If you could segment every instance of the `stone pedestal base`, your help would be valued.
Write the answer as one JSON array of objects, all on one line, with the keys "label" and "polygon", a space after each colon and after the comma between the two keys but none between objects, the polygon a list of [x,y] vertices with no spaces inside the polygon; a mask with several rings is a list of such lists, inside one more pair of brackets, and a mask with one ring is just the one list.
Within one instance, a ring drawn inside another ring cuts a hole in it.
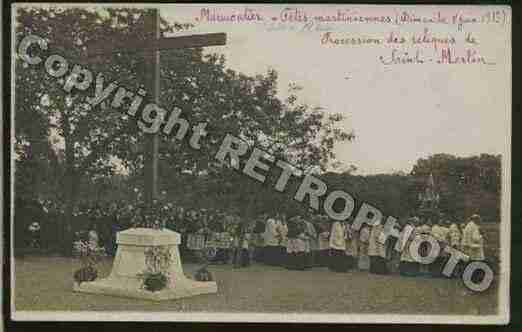
[{"label": "stone pedestal base", "polygon": [[[184,275],[179,255],[178,246],[180,242],[180,234],[169,230],[159,230],[140,228],[135,228],[117,233],[117,241],[118,247],[111,273],[107,278],[74,285],[74,291],[87,293],[109,295],[158,301],[174,299],[193,296],[202,294],[217,293],[217,284],[213,282],[201,282],[190,279]],[[145,290],[142,286],[142,281],[137,275],[145,271],[145,249],[156,246],[167,246],[171,252],[172,261],[168,272],[170,281],[167,287],[159,291],[153,292]]]}]

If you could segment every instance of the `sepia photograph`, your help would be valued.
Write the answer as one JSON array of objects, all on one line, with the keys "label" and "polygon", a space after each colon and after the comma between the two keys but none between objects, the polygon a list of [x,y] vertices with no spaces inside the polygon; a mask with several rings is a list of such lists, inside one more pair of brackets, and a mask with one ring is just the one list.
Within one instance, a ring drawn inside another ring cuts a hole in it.
[{"label": "sepia photograph", "polygon": [[107,4],[15,3],[11,5],[11,55],[11,82],[10,109],[11,131],[10,232],[9,265],[11,319],[18,321],[146,321],[458,324],[508,324],[510,320],[511,157],[512,110],[511,7],[493,5],[219,4]]}]

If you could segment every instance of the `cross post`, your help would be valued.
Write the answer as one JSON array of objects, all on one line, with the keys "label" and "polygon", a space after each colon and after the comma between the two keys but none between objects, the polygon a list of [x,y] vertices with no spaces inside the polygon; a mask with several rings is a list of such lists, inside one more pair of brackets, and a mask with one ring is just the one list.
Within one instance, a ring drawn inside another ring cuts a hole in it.
[{"label": "cross post", "polygon": [[[159,138],[157,133],[155,134],[145,134],[144,155],[144,174],[145,199],[149,206],[157,196],[158,176],[158,152]],[[153,103],[159,104],[160,90],[160,54],[159,50],[152,50],[144,54],[145,60],[145,72],[146,78],[145,83],[149,90]],[[153,8],[150,15],[145,16],[145,30],[151,34],[150,38],[153,40],[159,39],[160,35],[160,26],[158,10]]]}]

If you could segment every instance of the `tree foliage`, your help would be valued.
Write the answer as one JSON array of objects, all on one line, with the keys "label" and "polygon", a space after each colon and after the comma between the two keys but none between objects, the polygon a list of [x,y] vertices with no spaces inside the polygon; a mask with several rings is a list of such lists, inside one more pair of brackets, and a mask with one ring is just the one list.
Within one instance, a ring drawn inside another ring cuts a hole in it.
[{"label": "tree foliage", "polygon": [[410,174],[384,174],[363,176],[359,175],[330,173],[324,177],[330,188],[342,189],[352,194],[356,200],[356,206],[365,202],[371,204],[380,209],[386,216],[391,215],[400,218],[404,218],[417,214],[420,202],[418,196],[426,188],[429,175],[433,173],[436,189],[440,196],[439,209],[451,219],[457,221],[465,221],[471,215],[478,212],[486,222],[500,222],[501,156],[484,154],[470,157],[459,157],[447,154],[436,154],[425,158],[419,159]]},{"label": "tree foliage", "polygon": [[[335,160],[333,149],[335,142],[352,139],[354,135],[345,132],[338,126],[343,117],[299,102],[295,93],[301,87],[290,85],[290,96],[283,101],[278,95],[277,72],[271,70],[264,74],[248,76],[227,67],[225,57],[215,54],[208,54],[201,49],[178,49],[161,52],[161,89],[159,105],[169,110],[176,106],[182,110],[181,116],[193,124],[206,121],[208,134],[202,143],[201,150],[188,149],[187,140],[179,141],[172,136],[160,135],[159,168],[160,190],[168,190],[194,196],[201,192],[191,190],[203,184],[216,195],[225,188],[246,189],[237,194],[236,205],[249,191],[256,192],[243,176],[230,176],[233,172],[224,165],[217,163],[214,157],[226,132],[235,135],[305,170],[317,172],[326,169],[327,165]],[[34,146],[39,142],[44,142],[62,168],[57,185],[62,194],[60,198],[68,201],[70,211],[81,193],[88,191],[93,182],[114,176],[117,166],[125,166],[129,172],[129,183],[143,187],[143,135],[136,126],[136,120],[111,107],[110,102],[91,108],[87,106],[85,99],[93,95],[95,83],[87,93],[66,93],[63,89],[63,81],[51,79],[42,66],[29,66],[20,59],[16,60],[16,134],[18,142]],[[92,71],[95,76],[103,72],[104,86],[114,81],[132,91],[142,88],[146,89],[147,68],[141,52],[121,52],[87,57],[88,50],[96,44],[111,43],[115,40],[143,40],[153,38],[143,29],[146,10],[123,8],[107,8],[100,10],[85,8],[19,8],[17,15],[16,41],[32,33],[45,38],[49,44],[49,48],[42,58],[51,54],[61,54],[72,65],[78,63]],[[187,26],[161,20],[162,35],[173,35]]]}]

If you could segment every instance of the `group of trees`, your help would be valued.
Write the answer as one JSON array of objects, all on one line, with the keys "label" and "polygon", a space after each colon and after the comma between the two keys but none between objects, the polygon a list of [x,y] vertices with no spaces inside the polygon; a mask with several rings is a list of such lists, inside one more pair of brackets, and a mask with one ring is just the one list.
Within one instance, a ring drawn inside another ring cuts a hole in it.
[{"label": "group of trees", "polygon": [[[500,209],[502,169],[501,165],[502,161],[500,155],[483,154],[466,158],[462,158],[446,154],[437,154],[425,159],[419,159],[411,172],[412,176],[417,179],[425,178],[429,173],[433,173],[436,180],[441,197],[440,208],[462,220],[474,213],[479,213],[485,221],[500,222]],[[418,187],[420,183],[416,182],[414,186]]]},{"label": "group of trees", "polygon": [[[371,204],[378,208],[386,215],[392,215],[399,218],[406,218],[418,213],[420,204],[419,193],[423,193],[427,187],[430,174],[434,175],[435,189],[440,195],[439,209],[454,221],[464,221],[475,213],[481,214],[484,222],[500,222],[501,181],[501,156],[484,154],[471,157],[458,157],[446,154],[436,154],[424,159],[419,159],[409,174],[400,172],[391,174],[363,175],[356,175],[349,171],[340,173],[336,172],[324,172],[318,176],[328,185],[329,190],[343,190],[351,194],[356,199],[356,208],[364,202]],[[213,182],[211,178],[203,178],[192,186],[193,198],[204,196],[209,207],[219,207],[228,206],[242,208],[254,214],[269,212],[280,209],[292,213],[307,213],[308,202],[298,203],[292,199],[301,179],[294,177],[283,194],[278,192],[272,187],[281,171],[270,172],[265,184],[261,185],[255,181],[237,172],[233,173],[224,182]],[[201,202],[196,199],[190,199],[183,203],[197,207]],[[238,180],[246,184],[244,189],[235,187]],[[245,195],[246,189],[251,191]]]},{"label": "group of trees", "polygon": [[398,217],[407,217],[416,213],[420,203],[418,195],[425,190],[430,174],[432,174],[435,182],[435,189],[440,195],[439,209],[452,219],[458,221],[464,221],[471,215],[475,213],[480,214],[485,222],[500,222],[501,181],[501,156],[483,154],[479,156],[467,157],[458,157],[447,154],[436,154],[418,160],[409,174],[402,173],[360,176],[349,174],[326,174],[329,183],[334,183],[354,195],[360,202],[364,201],[374,205],[383,211],[387,215],[392,215]]},{"label": "group of trees", "polygon": [[[301,88],[291,84],[287,99],[280,98],[276,72],[272,70],[263,75],[248,76],[226,67],[225,57],[214,54],[207,54],[201,49],[164,50],[161,55],[161,92],[159,105],[167,109],[178,106],[182,111],[181,116],[191,123],[207,122],[208,136],[199,151],[189,148],[187,142],[160,135],[159,166],[160,189],[182,194],[191,192],[202,183],[219,191],[224,186],[235,186],[240,198],[249,197],[243,178],[237,175],[225,165],[217,163],[214,157],[225,133],[230,133],[266,150],[281,159],[288,160],[302,169],[312,171],[324,170],[335,158],[333,147],[335,142],[353,139],[353,135],[337,127],[344,117],[339,114],[329,113],[299,102],[294,91]],[[93,108],[86,107],[86,99],[94,94],[94,85],[85,93],[66,93],[58,81],[49,77],[43,65],[31,66],[18,57],[15,62],[16,194],[33,198],[47,196],[66,202],[66,217],[62,228],[64,243],[70,240],[71,228],[67,220],[71,217],[74,206],[90,192],[113,186],[117,167],[124,167],[127,171],[125,183],[143,189],[143,134],[137,127],[135,120],[112,108],[109,102]],[[17,9],[16,43],[31,33],[46,38],[50,48],[40,54],[60,54],[72,64],[78,63],[95,73],[103,73],[105,85],[115,81],[133,91],[146,87],[147,70],[143,57],[138,53],[116,53],[92,57],[86,55],[91,45],[118,40],[142,40],[153,37],[144,32],[144,20],[147,10],[122,8],[108,8],[93,10],[86,8],[35,7]],[[182,24],[167,22],[161,19],[162,34],[174,33],[185,28]]]}]

